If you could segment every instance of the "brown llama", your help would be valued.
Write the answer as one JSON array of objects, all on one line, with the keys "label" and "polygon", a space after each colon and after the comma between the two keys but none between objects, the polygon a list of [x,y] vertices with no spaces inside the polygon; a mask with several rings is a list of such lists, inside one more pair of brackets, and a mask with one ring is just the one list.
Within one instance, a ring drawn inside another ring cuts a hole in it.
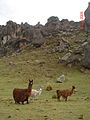
[{"label": "brown llama", "polygon": [[15,103],[21,104],[20,103],[20,101],[23,105],[25,100],[26,102],[27,100],[27,105],[29,103],[28,100],[28,99],[31,95],[32,86],[33,84],[33,80],[29,80],[28,88],[24,89],[16,88],[14,88],[13,93],[13,97],[15,101]]},{"label": "brown llama", "polygon": [[57,95],[57,99],[60,100],[61,95],[62,97],[63,98],[65,99],[66,102],[69,95],[70,97],[73,93],[75,89],[75,85],[74,87],[73,85],[71,90],[68,89],[64,90],[56,90]]}]

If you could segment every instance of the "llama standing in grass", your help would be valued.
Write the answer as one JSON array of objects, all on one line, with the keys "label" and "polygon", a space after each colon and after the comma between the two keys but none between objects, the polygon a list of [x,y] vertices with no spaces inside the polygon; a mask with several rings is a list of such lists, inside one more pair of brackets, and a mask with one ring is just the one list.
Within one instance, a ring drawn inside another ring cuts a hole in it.
[{"label": "llama standing in grass", "polygon": [[15,103],[21,104],[20,103],[20,101],[23,105],[25,100],[26,102],[27,100],[27,105],[29,103],[28,100],[28,99],[31,95],[32,88],[33,82],[33,80],[29,80],[28,88],[24,89],[16,88],[14,88],[13,93],[13,97],[15,101]]},{"label": "llama standing in grass", "polygon": [[56,90],[57,95],[57,99],[60,100],[61,95],[65,100],[66,102],[69,95],[70,97],[73,93],[75,89],[75,85],[74,87],[73,85],[71,90],[67,89],[63,90]]},{"label": "llama standing in grass", "polygon": [[38,89],[40,90],[32,89],[31,96],[32,98],[36,98],[34,97],[41,95],[42,91],[42,88]]}]

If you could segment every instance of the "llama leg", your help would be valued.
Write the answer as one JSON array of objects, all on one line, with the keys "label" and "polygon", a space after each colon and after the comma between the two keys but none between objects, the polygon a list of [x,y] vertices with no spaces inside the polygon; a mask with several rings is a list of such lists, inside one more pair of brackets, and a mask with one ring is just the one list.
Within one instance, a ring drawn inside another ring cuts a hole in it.
[{"label": "llama leg", "polygon": [[26,101],[27,101],[27,104],[29,104],[28,97]]},{"label": "llama leg", "polygon": [[61,95],[59,98],[59,101],[62,101],[60,99]]},{"label": "llama leg", "polygon": [[58,101],[60,101],[60,96],[57,96]]},{"label": "llama leg", "polygon": [[27,99],[27,104],[29,104],[28,100]]},{"label": "llama leg", "polygon": [[15,104],[20,104],[20,102],[16,101],[15,100]]},{"label": "llama leg", "polygon": [[19,104],[20,104],[20,102],[16,102]]},{"label": "llama leg", "polygon": [[24,105],[24,101],[22,101],[23,106]]},{"label": "llama leg", "polygon": [[67,97],[66,96],[65,101],[67,101]]},{"label": "llama leg", "polygon": [[28,96],[25,101],[27,101],[27,104],[29,104],[28,100]]}]

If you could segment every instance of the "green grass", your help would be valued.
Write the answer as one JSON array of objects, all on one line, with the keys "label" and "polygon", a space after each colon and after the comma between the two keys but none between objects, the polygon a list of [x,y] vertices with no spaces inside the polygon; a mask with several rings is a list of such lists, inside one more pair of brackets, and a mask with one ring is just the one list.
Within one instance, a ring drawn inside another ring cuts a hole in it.
[{"label": "green grass", "polygon": [[[85,120],[89,120],[90,118],[90,75],[88,74],[81,73],[78,69],[74,67],[70,68],[58,64],[58,58],[60,54],[59,53],[47,54],[47,53],[44,48],[36,49],[32,49],[26,48],[28,49],[19,54],[7,57],[0,59],[0,120],[9,120],[7,119],[14,120],[79,120],[79,116],[83,114],[83,119]],[[13,88],[17,87],[22,88],[26,88],[28,84],[28,80],[29,78],[34,80],[33,88],[38,88],[39,86],[43,86],[43,91],[41,95],[42,96],[37,97],[37,99],[29,99],[30,103],[30,104],[21,105],[15,104],[12,95]],[[56,90],[58,89],[71,88],[72,84],[76,86],[77,92],[70,97],[69,98],[67,102],[65,102],[62,98],[61,102],[58,102],[57,99],[52,99],[52,95],[56,94]],[[62,73],[66,75],[66,80],[64,83],[60,84],[55,82],[56,80]],[[53,89],[52,91],[46,91],[45,89],[47,85],[47,84],[51,84]],[[14,64],[9,64],[12,62]]]}]

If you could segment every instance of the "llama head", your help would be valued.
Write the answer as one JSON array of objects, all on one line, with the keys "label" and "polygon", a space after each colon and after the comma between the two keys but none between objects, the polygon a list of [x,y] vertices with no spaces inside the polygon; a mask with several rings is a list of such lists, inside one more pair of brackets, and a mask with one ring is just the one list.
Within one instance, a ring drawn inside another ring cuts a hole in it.
[{"label": "llama head", "polygon": [[41,91],[42,91],[42,88],[38,89]]},{"label": "llama head", "polygon": [[42,92],[42,88],[40,88],[39,91],[40,95]]},{"label": "llama head", "polygon": [[32,87],[33,83],[33,80],[29,80],[29,84],[28,87]]},{"label": "llama head", "polygon": [[78,91],[77,90],[75,86],[72,86],[72,89],[74,93]]},{"label": "llama head", "polygon": [[72,88],[74,91],[75,94],[77,91],[76,87],[74,86],[72,86]]},{"label": "llama head", "polygon": [[61,90],[56,90],[57,95],[60,91]]},{"label": "llama head", "polygon": [[72,89],[75,89],[75,86],[72,86]]}]

